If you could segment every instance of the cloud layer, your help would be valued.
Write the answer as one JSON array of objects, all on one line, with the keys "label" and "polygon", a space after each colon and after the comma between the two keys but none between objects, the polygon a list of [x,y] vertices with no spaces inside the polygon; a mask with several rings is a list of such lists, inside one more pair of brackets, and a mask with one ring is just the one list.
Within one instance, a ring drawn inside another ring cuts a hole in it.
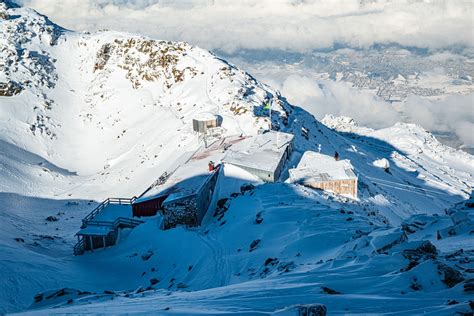
[{"label": "cloud layer", "polygon": [[187,41],[207,49],[219,49],[229,52],[244,48],[251,49],[263,49],[274,48],[301,52],[331,47],[335,44],[342,44],[353,47],[366,47],[376,43],[398,43],[402,45],[431,48],[435,49],[455,45],[474,47],[473,28],[473,2],[469,0],[423,1],[410,0],[384,1],[373,1],[347,0],[343,1],[313,0],[245,0],[240,1],[224,0],[184,0],[178,1],[148,0],[15,0],[20,3],[34,8],[67,28],[78,30],[112,29],[144,34],[159,39]]},{"label": "cloud layer", "polygon": [[291,75],[285,79],[280,77],[280,81],[273,75],[269,80],[274,86],[279,88],[282,94],[286,96],[291,103],[299,105],[319,119],[323,118],[325,114],[331,113],[337,116],[342,115],[352,117],[362,125],[377,128],[389,127],[398,121],[403,121],[418,124],[430,131],[454,134],[465,146],[474,147],[474,93],[466,95],[450,95],[443,99],[433,100],[417,96],[410,96],[395,109],[392,105],[376,96],[373,91],[361,90],[351,87],[348,83],[314,79],[309,76]]}]

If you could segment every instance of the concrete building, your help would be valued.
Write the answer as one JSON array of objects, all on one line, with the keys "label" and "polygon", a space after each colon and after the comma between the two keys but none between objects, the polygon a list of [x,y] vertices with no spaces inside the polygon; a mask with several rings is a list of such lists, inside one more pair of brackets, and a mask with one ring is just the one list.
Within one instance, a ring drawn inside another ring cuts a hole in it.
[{"label": "concrete building", "polygon": [[356,198],[357,198],[357,187],[358,179],[349,160],[342,160],[336,161],[334,157],[310,151],[306,151],[303,155],[297,167],[289,170],[290,181],[294,183],[299,183],[306,186]]},{"label": "concrete building", "polygon": [[199,226],[207,211],[212,200],[219,171],[219,167],[209,172],[208,161],[212,159],[218,161],[223,154],[220,151],[218,156],[210,154],[210,156],[204,155],[206,159],[199,157],[192,159],[185,164],[181,166],[163,183],[152,188],[135,200],[132,206],[134,216],[152,216],[160,213],[163,218],[163,228],[166,229],[172,228],[178,225],[184,225],[190,227]]},{"label": "concrete building", "polygon": [[204,113],[200,113],[193,118],[193,130],[196,132],[202,133],[206,133],[209,129],[218,127],[218,116],[208,112],[202,112]]},{"label": "concrete building", "polygon": [[284,167],[285,163],[291,154],[292,150],[292,143],[294,135],[275,131],[269,131],[269,132],[244,139],[232,145],[227,151],[222,162],[237,166],[267,182],[273,182],[277,181]]},{"label": "concrete building", "polygon": [[202,181],[196,182],[194,186],[185,191],[179,191],[171,194],[166,198],[162,204],[162,212],[164,219],[164,229],[174,228],[178,225],[184,225],[188,227],[193,227],[201,225],[201,223],[207,211],[212,200],[218,176],[218,169],[210,173],[206,178],[201,178]]}]

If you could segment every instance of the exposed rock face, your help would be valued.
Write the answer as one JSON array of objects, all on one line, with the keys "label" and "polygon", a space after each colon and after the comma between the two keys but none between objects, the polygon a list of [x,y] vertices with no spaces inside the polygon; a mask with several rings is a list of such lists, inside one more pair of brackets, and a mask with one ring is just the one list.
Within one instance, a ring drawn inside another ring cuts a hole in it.
[{"label": "exposed rock face", "polygon": [[173,84],[184,81],[186,77],[193,77],[197,74],[197,70],[192,67],[179,68],[178,63],[181,59],[191,47],[185,43],[175,43],[163,41],[158,41],[139,38],[130,38],[128,39],[116,39],[111,43],[104,44],[97,53],[96,60],[94,67],[94,72],[105,69],[109,61],[113,58],[116,65],[120,68],[126,71],[126,76],[132,83],[133,88],[140,88],[142,80],[149,81],[154,81],[163,80],[165,88],[170,88]]},{"label": "exposed rock face", "polygon": [[448,266],[448,265],[442,263],[438,263],[438,271],[444,276],[442,280],[446,285],[450,288],[458,284],[459,283],[464,281],[464,278],[461,273],[457,270]]},{"label": "exposed rock face", "polygon": [[7,7],[6,3],[2,2],[0,4],[0,20],[7,20],[9,19],[9,15],[7,11]]},{"label": "exposed rock face", "polygon": [[403,251],[403,256],[408,259],[412,261],[418,261],[423,258],[427,258],[432,259],[436,258],[438,252],[435,246],[429,241],[423,241],[420,246],[414,249],[407,249]]},{"label": "exposed rock face", "polygon": [[198,213],[197,198],[194,194],[193,196],[170,203],[164,206],[164,228],[167,229],[173,228],[179,225],[184,225],[188,227],[194,227],[198,225]]},{"label": "exposed rock face", "polygon": [[303,316],[326,316],[327,314],[327,309],[325,305],[319,304],[310,304],[312,305],[308,305],[300,306],[298,308],[298,315]]},{"label": "exposed rock face", "polygon": [[[20,84],[13,81],[9,81],[7,82],[0,82],[0,96],[5,96],[10,97],[16,95],[18,95],[23,89],[23,88]],[[0,18],[1,16],[1,10],[0,12]]]}]

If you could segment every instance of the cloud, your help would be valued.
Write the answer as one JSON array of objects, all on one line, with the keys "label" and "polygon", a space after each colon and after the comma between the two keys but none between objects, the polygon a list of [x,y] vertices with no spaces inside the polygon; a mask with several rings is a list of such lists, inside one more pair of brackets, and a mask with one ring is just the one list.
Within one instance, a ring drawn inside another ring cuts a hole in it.
[{"label": "cloud", "polygon": [[415,123],[430,131],[446,133],[454,135],[467,147],[474,147],[474,92],[466,95],[457,94],[447,95],[443,98],[436,100],[412,95],[396,107],[375,95],[374,91],[368,90],[361,90],[352,87],[349,83],[314,78],[318,75],[307,70],[302,74],[292,74],[288,76],[286,71],[280,69],[276,71],[265,73],[265,70],[260,70],[258,77],[278,89],[287,98],[289,102],[300,106],[320,120],[327,114],[348,116],[353,118],[362,125],[374,128],[382,128],[391,126],[396,122],[401,121]]},{"label": "cloud", "polygon": [[332,114],[338,116],[342,115],[351,117],[363,125],[375,128],[380,128],[390,126],[400,120],[400,114],[388,103],[379,98],[371,91],[358,90],[343,82],[337,82],[326,80],[318,80],[310,77],[297,75],[291,75],[279,83],[273,82],[274,86],[279,88],[282,94],[287,97],[288,101],[293,104],[297,104],[315,116],[316,118],[321,119],[327,114]]},{"label": "cloud", "polygon": [[207,49],[218,49],[231,52],[241,49],[280,49],[302,52],[331,47],[335,44],[343,44],[353,47],[366,47],[376,43],[397,43],[404,45],[437,49],[454,45],[473,46],[472,25],[473,2],[460,0],[430,1],[399,0],[395,1],[371,1],[349,0],[342,1],[314,0],[243,0],[239,1],[225,0],[183,0],[179,1],[145,0],[17,0],[17,2],[36,9],[58,23],[68,28],[78,30],[112,29],[144,34],[159,39],[187,41]]},{"label": "cloud", "polygon": [[407,121],[419,124],[425,128],[432,131],[454,133],[465,146],[474,147],[474,92],[467,95],[452,95],[440,100],[432,100],[423,98],[416,96],[410,96],[402,105],[401,110],[406,116]]}]

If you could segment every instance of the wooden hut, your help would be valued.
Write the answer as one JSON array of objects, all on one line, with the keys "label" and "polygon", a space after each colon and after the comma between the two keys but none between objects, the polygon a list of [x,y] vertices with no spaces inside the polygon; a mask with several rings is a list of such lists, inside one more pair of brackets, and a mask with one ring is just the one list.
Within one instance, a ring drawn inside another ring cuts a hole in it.
[{"label": "wooden hut", "polygon": [[289,170],[290,180],[292,182],[302,184],[306,186],[356,198],[357,198],[357,187],[358,179],[349,160],[335,160],[333,157],[314,152],[308,151],[303,154],[300,162],[296,168]]}]

